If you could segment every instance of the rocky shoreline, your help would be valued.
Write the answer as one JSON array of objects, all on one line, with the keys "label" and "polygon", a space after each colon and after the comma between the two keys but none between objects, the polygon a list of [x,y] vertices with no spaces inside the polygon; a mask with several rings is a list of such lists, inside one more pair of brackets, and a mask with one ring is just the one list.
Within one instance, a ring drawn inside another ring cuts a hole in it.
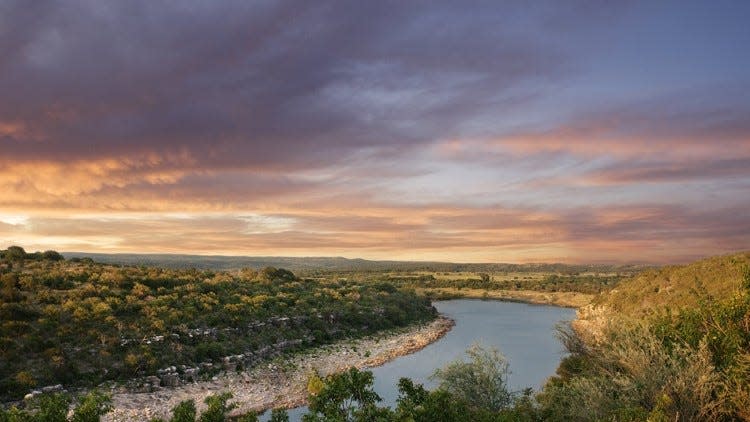
[{"label": "rocky shoreline", "polygon": [[343,371],[351,367],[364,368],[379,366],[398,357],[413,353],[440,339],[454,326],[454,320],[441,316],[426,325],[413,326],[399,332],[385,336],[344,341],[314,349],[302,354],[267,362],[245,372],[226,372],[206,381],[201,381],[147,393],[135,393],[122,390],[113,392],[114,410],[105,417],[106,421],[120,422],[141,421],[156,417],[168,419],[172,408],[184,400],[194,399],[199,409],[203,407],[203,401],[207,396],[224,392],[231,392],[239,406],[232,414],[264,411],[271,408],[291,408],[306,404],[308,375],[314,371],[324,375]]}]

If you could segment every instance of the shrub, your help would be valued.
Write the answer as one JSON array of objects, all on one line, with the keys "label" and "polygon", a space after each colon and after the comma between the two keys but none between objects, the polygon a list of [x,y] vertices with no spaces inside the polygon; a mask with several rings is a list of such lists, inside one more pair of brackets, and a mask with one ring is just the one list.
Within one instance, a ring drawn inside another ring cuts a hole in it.
[{"label": "shrub", "polygon": [[309,421],[319,420],[321,416],[327,420],[350,420],[361,417],[365,414],[371,414],[377,410],[375,404],[382,399],[373,391],[373,374],[369,371],[360,371],[356,368],[350,368],[347,372],[326,376],[322,389],[316,394],[309,395],[309,408],[311,413],[302,420]]},{"label": "shrub", "polygon": [[513,394],[507,389],[507,379],[509,372],[509,365],[504,356],[495,348],[486,349],[475,343],[466,352],[470,359],[468,362],[458,360],[450,363],[445,367],[434,372],[433,378],[439,381],[439,388],[444,390],[467,403],[474,408],[485,409],[496,412],[511,406],[513,402]]},{"label": "shrub", "polygon": [[83,397],[74,410],[71,420],[73,422],[98,422],[101,417],[112,410],[111,397],[103,393],[97,391],[93,391]]},{"label": "shrub", "polygon": [[197,414],[195,403],[193,400],[187,400],[180,403],[172,409],[173,415],[169,422],[195,422]]}]

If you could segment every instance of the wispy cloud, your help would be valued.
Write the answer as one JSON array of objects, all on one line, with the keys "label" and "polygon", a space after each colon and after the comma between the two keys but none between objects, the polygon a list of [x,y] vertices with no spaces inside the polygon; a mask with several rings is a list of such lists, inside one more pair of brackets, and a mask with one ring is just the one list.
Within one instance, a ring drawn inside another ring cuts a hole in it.
[{"label": "wispy cloud", "polygon": [[750,12],[746,4],[667,4],[657,8],[646,2],[621,2],[615,7],[582,2],[484,2],[457,3],[245,1],[158,3],[137,0],[118,4],[78,0],[66,3],[5,1],[0,11],[0,243],[88,250],[211,253],[316,254],[415,259],[482,260],[671,260],[750,247],[746,196],[750,182],[750,83],[750,56],[738,47],[750,42],[745,23]]}]

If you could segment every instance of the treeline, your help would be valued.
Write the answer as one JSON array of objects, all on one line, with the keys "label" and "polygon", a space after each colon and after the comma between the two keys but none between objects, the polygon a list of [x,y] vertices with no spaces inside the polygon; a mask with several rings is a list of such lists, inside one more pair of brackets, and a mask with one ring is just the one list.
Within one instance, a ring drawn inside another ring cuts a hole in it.
[{"label": "treeline", "polygon": [[38,261],[59,261],[65,259],[62,255],[56,251],[52,250],[48,250],[43,252],[38,251],[33,253],[27,253],[22,247],[16,246],[12,246],[5,250],[0,250],[0,260],[8,262],[23,262],[27,260]]},{"label": "treeline", "polygon": [[403,287],[416,288],[444,288],[494,290],[530,290],[548,292],[573,292],[595,294],[610,289],[629,276],[629,274],[601,275],[583,274],[550,274],[541,279],[530,277],[515,277],[515,279],[504,279],[496,280],[488,274],[478,274],[478,278],[459,278],[455,279],[445,278],[436,278],[432,275],[416,275],[390,276],[386,278],[387,281]]},{"label": "treeline", "polygon": [[351,281],[319,281],[299,278],[288,270],[269,267],[260,270],[248,269],[231,273],[192,269],[182,270],[97,264],[85,259],[66,260],[28,258],[37,254],[21,254],[15,247],[1,252],[0,273],[0,401],[15,400],[35,390],[60,384],[66,387],[90,387],[109,380],[139,380],[137,385],[144,389],[144,383],[175,385],[185,380],[211,376],[216,371],[241,369],[278,354],[331,342],[337,339],[364,336],[384,330],[433,319],[437,315],[428,300],[386,284],[363,284]]},{"label": "treeline", "polygon": [[621,272],[632,273],[648,267],[643,265],[576,264],[546,263],[513,264],[505,263],[468,263],[393,261],[379,261],[338,257],[281,257],[213,256],[170,254],[113,254],[66,252],[66,256],[74,258],[87,258],[104,263],[125,265],[165,267],[178,269],[197,268],[211,270],[235,270],[248,267],[257,269],[269,266],[288,268],[296,272],[310,276],[320,275],[324,276],[332,272],[372,272],[395,271],[401,272],[422,271],[447,272],[486,272],[490,273],[505,272],[543,272],[567,274],[593,272],[606,273]]}]

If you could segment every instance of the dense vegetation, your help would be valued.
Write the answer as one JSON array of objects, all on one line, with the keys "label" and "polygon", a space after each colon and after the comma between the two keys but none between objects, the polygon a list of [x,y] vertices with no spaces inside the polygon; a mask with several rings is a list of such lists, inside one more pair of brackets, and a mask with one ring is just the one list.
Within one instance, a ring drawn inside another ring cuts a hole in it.
[{"label": "dense vegetation", "polygon": [[[468,361],[455,361],[434,373],[440,387],[430,391],[406,378],[398,382],[399,398],[396,408],[381,407],[370,372],[354,370],[309,380],[310,406],[304,421],[603,421],[750,421],[750,253],[712,258],[688,265],[649,270],[602,292],[576,327],[560,327],[560,337],[569,353],[540,393],[507,390],[508,362],[496,351],[474,347],[467,351]],[[168,340],[181,347],[168,360],[186,359],[190,364],[241,349],[253,349],[293,338],[311,338],[312,343],[433,317],[427,302],[402,289],[447,283],[468,288],[520,288],[511,281],[493,279],[491,275],[450,279],[421,274],[374,274],[302,281],[286,270],[242,271],[233,274],[191,270],[174,271],[61,261],[52,254],[33,254],[20,259],[22,250],[3,251],[2,271],[3,353],[23,343],[26,355],[37,353],[37,366],[43,369],[50,343],[33,349],[33,337],[39,342],[39,328],[51,324],[98,346],[84,349],[58,339],[60,350],[75,354],[90,366],[74,368],[75,373],[104,379],[95,362],[107,363],[115,377],[131,376],[167,365],[161,358]],[[207,408],[199,416],[194,401],[183,402],[174,409],[170,422],[225,421],[233,406],[227,393],[207,398]],[[46,417],[70,402],[64,395],[41,395],[28,411],[0,411],[0,421],[65,421],[59,417]],[[609,284],[585,274],[562,274],[518,280],[541,289],[586,289]],[[184,341],[182,334],[219,327],[234,329],[253,325],[253,335],[223,336],[221,329],[200,340]],[[16,387],[28,378],[45,374],[18,367],[3,373],[8,386]],[[111,342],[84,337],[91,328],[116,336],[118,347],[107,347]],[[164,331],[180,335],[179,339],[131,343],[130,338],[150,339]],[[135,355],[156,361],[152,366],[127,367],[128,355]],[[238,313],[225,305],[239,305],[265,295],[261,306],[243,307]],[[91,410],[92,422],[108,408],[101,396]],[[96,318],[99,297],[111,314]],[[50,303],[66,315],[45,314]],[[272,421],[286,421],[285,412],[276,410]],[[270,323],[274,328],[265,334],[258,321]],[[107,329],[111,315],[122,325]],[[172,321],[169,312],[187,312]],[[213,356],[204,344],[219,348]],[[255,415],[244,415],[242,421],[255,421]],[[112,354],[100,358],[102,349]],[[76,305],[67,307],[63,297]],[[118,367],[116,359],[126,360]]]},{"label": "dense vegetation", "polygon": [[750,265],[750,252],[731,255],[710,257],[687,265],[673,266],[645,270],[617,288],[595,298],[594,303],[623,315],[638,317],[666,308],[671,308],[676,310],[698,306],[705,296],[701,292],[718,299],[731,297],[742,286],[744,270]]},{"label": "dense vegetation", "polygon": [[688,265],[646,272],[596,300],[597,308],[613,319],[590,338],[591,330],[569,331],[565,338],[572,354],[560,367],[560,377],[547,384],[545,403],[551,406],[550,413],[561,417],[579,412],[586,420],[612,418],[617,415],[620,420],[639,420],[648,417],[654,420],[750,420],[750,284],[750,253],[714,257]]},{"label": "dense vegetation", "polygon": [[541,277],[535,278],[528,276],[515,276],[511,278],[498,277],[497,279],[486,273],[479,273],[476,278],[451,278],[449,274],[442,278],[437,278],[433,275],[411,275],[387,276],[387,281],[402,287],[430,289],[441,288],[495,290],[530,290],[544,292],[558,292],[599,293],[606,289],[614,287],[620,281],[627,277],[623,274],[545,274]]},{"label": "dense vegetation", "polygon": [[399,397],[395,409],[379,406],[380,398],[372,389],[373,383],[372,373],[368,371],[363,372],[353,368],[346,372],[328,376],[315,388],[310,389],[309,412],[303,416],[303,422],[342,421],[423,422],[496,421],[516,421],[533,420],[536,414],[530,399],[530,391],[512,392],[507,389],[508,365],[504,357],[495,349],[485,349],[475,344],[467,352],[469,361],[457,360],[436,371],[432,377],[440,383],[438,388],[431,391],[407,378],[401,378],[398,385]]},{"label": "dense vegetation", "polygon": [[173,377],[210,375],[211,370],[239,369],[277,353],[329,342],[339,338],[361,336],[434,318],[436,314],[428,300],[386,284],[364,284],[341,280],[329,282],[299,278],[289,271],[270,267],[259,271],[248,269],[231,273],[202,270],[172,270],[150,267],[133,267],[97,264],[88,259],[63,260],[56,252],[28,254],[19,247],[11,247],[0,255],[0,400],[18,399],[33,389],[56,384],[71,386],[92,386],[107,380],[125,380],[168,372]]},{"label": "dense vegetation", "polygon": [[[712,258],[688,265],[647,272],[621,284],[614,291],[602,295],[597,300],[601,325],[560,328],[560,337],[570,353],[562,362],[556,374],[537,395],[508,392],[502,381],[503,361],[487,353],[470,352],[471,362],[454,363],[436,373],[442,377],[440,387],[429,392],[405,379],[399,384],[401,396],[397,409],[381,409],[372,403],[350,407],[345,415],[342,409],[337,413],[326,407],[318,408],[315,417],[324,417],[328,420],[375,420],[371,415],[378,415],[382,420],[405,421],[665,421],[723,421],[750,420],[750,253]],[[355,388],[350,388],[351,397],[364,396]]]},{"label": "dense vegetation", "polygon": [[[370,402],[338,411],[329,407],[310,406],[317,413],[308,420],[370,420],[409,421],[694,421],[723,421],[750,420],[750,284],[749,253],[732,256],[713,258],[689,265],[649,272],[619,285],[615,291],[597,299],[605,323],[598,326],[561,327],[560,337],[570,353],[561,363],[556,375],[547,382],[542,391],[534,396],[506,390],[502,375],[505,367],[501,358],[486,351],[469,350],[471,360],[467,363],[454,363],[436,373],[441,380],[439,388],[429,392],[407,380],[401,380],[399,406],[393,410],[379,408]],[[351,397],[369,397],[356,388],[350,388]],[[644,286],[644,279],[653,281],[650,288]],[[622,298],[639,298],[634,303]],[[338,392],[337,397],[348,397]]]},{"label": "dense vegetation", "polygon": [[20,409],[14,406],[7,410],[0,407],[0,422],[98,422],[102,416],[110,412],[112,408],[110,396],[93,391],[79,398],[72,411],[69,411],[72,399],[68,394],[60,393],[45,394],[30,401],[25,409]]},{"label": "dense vegetation", "polygon": [[615,319],[598,333],[598,338],[587,338],[584,333],[568,330],[563,336],[571,355],[564,359],[555,378],[548,382],[540,399],[546,420],[639,420],[668,421],[717,420],[750,420],[750,272],[746,272],[744,286],[729,297],[715,298],[700,290],[696,292],[697,307],[674,311],[663,309],[643,319]]},{"label": "dense vegetation", "polygon": [[418,261],[376,261],[361,259],[349,259],[341,257],[263,257],[165,254],[116,254],[65,252],[67,258],[87,258],[103,263],[136,266],[144,265],[165,268],[182,269],[195,268],[213,270],[237,270],[243,268],[283,267],[306,276],[329,276],[334,272],[342,275],[396,272],[447,272],[452,273],[465,272],[497,274],[502,273],[541,273],[558,274],[613,273],[632,274],[645,268],[643,265],[627,265],[536,263],[521,264],[499,263],[461,263]]}]

